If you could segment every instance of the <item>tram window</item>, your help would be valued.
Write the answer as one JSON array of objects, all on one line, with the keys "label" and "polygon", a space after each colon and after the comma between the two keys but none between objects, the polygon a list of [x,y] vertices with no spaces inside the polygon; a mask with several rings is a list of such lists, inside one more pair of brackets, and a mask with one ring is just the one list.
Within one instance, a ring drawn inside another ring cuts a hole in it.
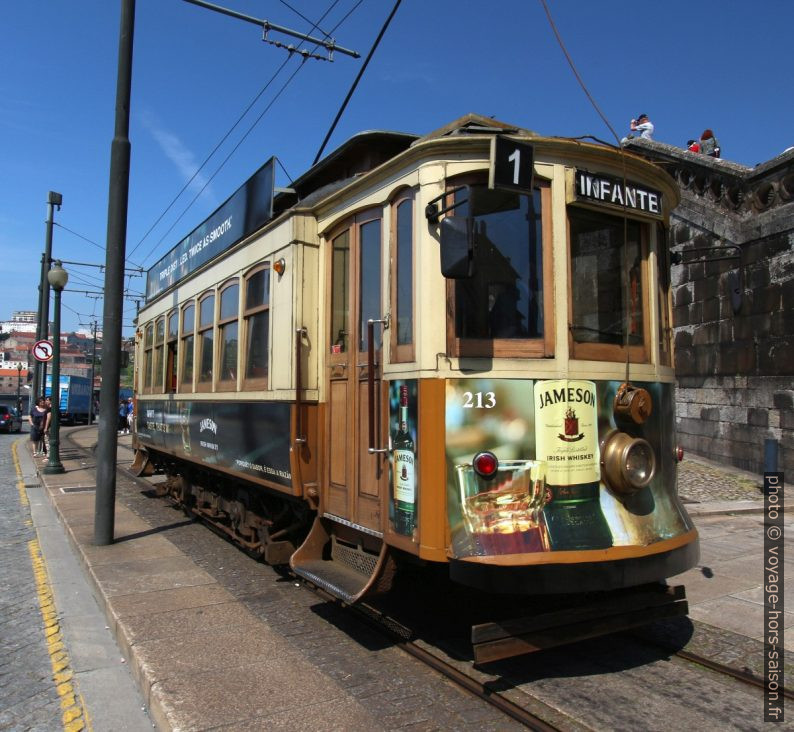
[{"label": "tram window", "polygon": [[182,359],[181,370],[180,391],[193,391],[193,385],[194,341],[195,319],[195,305],[191,303],[184,307],[182,313],[182,330],[181,347]]},{"label": "tram window", "polygon": [[391,358],[393,362],[414,360],[413,343],[414,307],[413,267],[414,257],[413,216],[414,202],[411,194],[397,199],[392,209],[393,243],[393,262],[391,296],[391,311],[394,317],[391,346],[392,350]]},{"label": "tram window", "polygon": [[[625,224],[627,246],[624,246],[624,222],[621,218],[572,207],[569,211],[571,262],[571,333],[574,357],[600,359],[622,358],[618,351],[626,342],[635,349],[637,355],[644,358],[645,316],[643,226],[634,220]],[[588,344],[599,344],[594,348],[588,348]]]},{"label": "tram window", "polygon": [[212,389],[213,367],[213,349],[214,345],[213,330],[215,302],[214,294],[209,294],[199,301],[199,319],[197,344],[198,348],[198,383],[197,390],[202,391],[208,391]]},{"label": "tram window", "polygon": [[155,330],[154,359],[153,377],[152,381],[153,391],[158,392],[163,392],[163,382],[164,376],[163,367],[164,363],[165,329],[165,319],[161,317],[156,321]]},{"label": "tram window", "polygon": [[167,324],[166,374],[166,391],[171,392],[175,392],[177,388],[177,364],[178,328],[178,313],[175,311],[168,315]]},{"label": "tram window", "polygon": [[268,365],[270,278],[270,270],[268,264],[249,274],[245,281],[244,323],[245,337],[245,387],[249,389],[256,388],[263,389],[267,386]]},{"label": "tram window", "polygon": [[461,356],[542,356],[550,354],[551,342],[545,338],[545,308],[544,267],[550,252],[544,258],[544,244],[550,247],[550,238],[545,230],[550,216],[544,216],[549,187],[535,188],[531,196],[502,190],[491,190],[479,185],[474,185],[455,193],[456,201],[466,200],[455,209],[455,216],[472,216],[475,235],[473,276],[449,282],[454,298],[454,343],[451,350]]},{"label": "tram window", "polygon": [[659,326],[659,361],[661,365],[672,366],[671,345],[672,329],[671,325],[670,280],[670,266],[669,253],[666,234],[666,230],[660,222],[657,227],[657,246],[658,292]]},{"label": "tram window", "polygon": [[[375,219],[360,225],[359,230],[360,243],[359,254],[360,287],[359,292],[359,351],[364,352],[368,350],[368,319],[379,320],[382,314],[381,293],[381,219]],[[379,326],[374,329],[375,350],[381,349],[382,330]]]},{"label": "tram window", "polygon": [[349,345],[349,300],[349,269],[350,231],[346,230],[332,241],[332,250],[331,323],[330,341],[334,353],[347,353]]},{"label": "tram window", "polygon": [[152,382],[153,345],[154,339],[154,325],[151,323],[145,327],[144,348],[143,381],[143,391],[147,392],[151,390]]},{"label": "tram window", "polygon": [[223,288],[220,293],[220,306],[218,336],[220,347],[219,376],[219,388],[226,389],[236,389],[238,354],[238,340],[239,326],[238,321],[239,299],[239,285],[235,283]]}]

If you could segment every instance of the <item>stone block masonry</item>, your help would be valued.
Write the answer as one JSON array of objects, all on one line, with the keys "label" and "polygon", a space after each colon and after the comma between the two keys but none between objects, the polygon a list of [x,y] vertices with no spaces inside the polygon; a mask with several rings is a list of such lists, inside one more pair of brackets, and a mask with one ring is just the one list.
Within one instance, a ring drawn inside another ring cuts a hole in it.
[{"label": "stone block masonry", "polygon": [[648,140],[631,140],[627,147],[661,164],[679,181],[682,200],[671,216],[671,249],[682,256],[682,262],[671,267],[675,363],[678,380],[677,401],[678,442],[688,451],[759,474],[763,471],[764,441],[769,438],[779,440],[779,468],[794,476],[794,151],[789,151],[753,169]]}]

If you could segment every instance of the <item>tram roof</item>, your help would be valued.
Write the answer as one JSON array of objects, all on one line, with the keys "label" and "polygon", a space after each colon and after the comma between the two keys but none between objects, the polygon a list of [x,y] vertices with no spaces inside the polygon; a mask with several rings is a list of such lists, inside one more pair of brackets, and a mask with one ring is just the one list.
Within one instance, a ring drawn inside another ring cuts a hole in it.
[{"label": "tram roof", "polygon": [[294,181],[291,187],[294,192],[282,193],[277,197],[277,210],[284,211],[299,201],[307,203],[311,194],[321,191],[327,193],[358,175],[365,173],[401,153],[416,143],[436,138],[469,134],[519,134],[523,136],[539,136],[535,132],[488,117],[471,113],[463,116],[423,136],[410,133],[382,130],[369,130],[356,133]]}]

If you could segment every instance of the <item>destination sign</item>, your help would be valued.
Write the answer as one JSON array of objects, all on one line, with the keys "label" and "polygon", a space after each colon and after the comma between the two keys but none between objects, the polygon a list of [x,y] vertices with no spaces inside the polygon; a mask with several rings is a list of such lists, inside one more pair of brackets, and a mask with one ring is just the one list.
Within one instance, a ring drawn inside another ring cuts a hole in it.
[{"label": "destination sign", "polygon": [[625,185],[621,179],[601,174],[595,174],[577,169],[575,177],[575,195],[578,200],[603,204],[623,210],[628,209],[661,218],[663,210],[663,197],[661,192],[629,181]]},{"label": "destination sign", "polygon": [[147,272],[146,300],[151,300],[192,272],[261,227],[272,217],[275,157],[266,163],[221,206]]}]

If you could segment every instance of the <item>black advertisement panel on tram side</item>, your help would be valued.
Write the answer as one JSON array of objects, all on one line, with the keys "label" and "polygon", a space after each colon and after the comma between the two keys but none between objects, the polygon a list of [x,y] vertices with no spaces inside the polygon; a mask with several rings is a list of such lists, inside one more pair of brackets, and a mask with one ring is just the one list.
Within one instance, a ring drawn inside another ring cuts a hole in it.
[{"label": "black advertisement panel on tram side", "polygon": [[274,187],[274,169],[275,157],[266,163],[208,218],[151,268],[147,273],[146,298],[148,302],[193,271],[259,228],[272,218]]},{"label": "black advertisement panel on tram side", "polygon": [[177,453],[206,464],[228,469],[290,487],[292,480],[289,456],[290,404],[271,402],[243,402],[173,401],[157,400],[144,402],[141,414],[136,415],[138,437],[143,444]]}]

